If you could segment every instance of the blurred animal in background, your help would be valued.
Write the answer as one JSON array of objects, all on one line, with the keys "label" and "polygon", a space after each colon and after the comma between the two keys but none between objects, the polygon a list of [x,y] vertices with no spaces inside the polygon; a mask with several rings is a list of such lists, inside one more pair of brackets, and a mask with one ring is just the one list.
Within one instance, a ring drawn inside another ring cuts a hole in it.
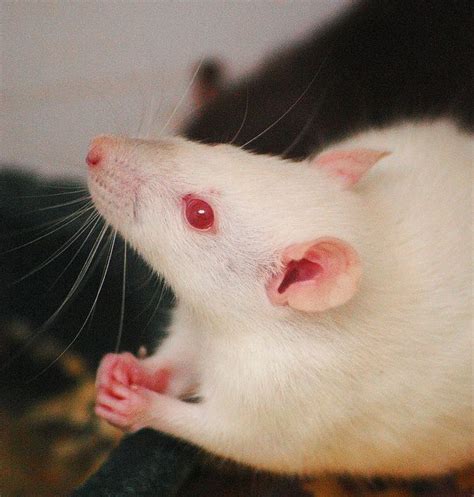
[{"label": "blurred animal in background", "polygon": [[[399,121],[449,116],[466,128],[473,129],[474,121],[472,90],[472,3],[466,0],[428,2],[421,0],[367,0],[357,3],[335,20],[295,45],[281,49],[268,58],[253,72],[235,81],[227,81],[217,96],[212,98],[205,107],[199,107],[183,127],[183,136],[206,143],[231,143],[259,153],[269,153],[295,159],[304,158],[326,145],[358,131]],[[198,76],[197,85],[202,85]]]},{"label": "blurred animal in background", "polygon": [[196,110],[208,105],[216,99],[225,86],[225,69],[224,64],[217,59],[206,59],[193,70],[196,72],[196,77],[191,89],[191,100],[193,105]]}]

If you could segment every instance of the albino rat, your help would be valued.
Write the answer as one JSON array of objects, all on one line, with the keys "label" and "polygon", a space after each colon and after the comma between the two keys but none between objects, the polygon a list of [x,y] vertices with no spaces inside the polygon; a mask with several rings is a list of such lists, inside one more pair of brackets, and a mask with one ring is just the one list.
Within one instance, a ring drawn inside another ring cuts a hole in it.
[{"label": "albino rat", "polygon": [[[404,476],[439,474],[471,462],[471,232],[471,138],[446,120],[433,123],[409,124],[361,134],[300,163],[252,154],[229,145],[208,146],[174,138],[150,141],[104,136],[94,139],[88,155],[90,192],[99,211],[171,285],[178,299],[168,338],[152,357],[140,360],[129,354],[107,354],[98,371],[97,415],[129,431],[148,426],[191,442],[215,454],[262,469],[285,473],[312,474],[325,471]],[[192,403],[182,400],[192,394],[200,400]]]}]

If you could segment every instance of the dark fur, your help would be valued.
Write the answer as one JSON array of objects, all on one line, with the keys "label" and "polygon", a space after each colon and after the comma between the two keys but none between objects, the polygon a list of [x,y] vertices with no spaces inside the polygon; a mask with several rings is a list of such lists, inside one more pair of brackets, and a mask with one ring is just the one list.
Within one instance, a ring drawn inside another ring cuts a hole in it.
[{"label": "dark fur", "polygon": [[[278,52],[259,70],[230,85],[207,107],[197,113],[183,130],[187,137],[207,143],[228,142],[243,145],[250,141],[246,148],[262,153],[282,154],[292,158],[303,158],[324,145],[355,131],[408,118],[451,116],[468,128],[474,129],[474,119],[472,91],[472,3],[465,0],[377,0],[361,2],[322,30],[317,30],[310,38],[287,50]],[[253,138],[276,123],[258,138]],[[278,121],[297,102],[293,109]]]}]

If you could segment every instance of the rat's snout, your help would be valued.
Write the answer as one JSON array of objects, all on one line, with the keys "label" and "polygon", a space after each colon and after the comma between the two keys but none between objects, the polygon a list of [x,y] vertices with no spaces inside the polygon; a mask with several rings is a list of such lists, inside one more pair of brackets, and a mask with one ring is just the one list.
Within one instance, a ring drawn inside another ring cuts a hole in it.
[{"label": "rat's snout", "polygon": [[109,161],[112,154],[114,154],[114,150],[117,148],[118,142],[117,138],[110,136],[102,135],[93,139],[90,144],[88,153],[86,157],[86,162],[90,168],[98,167],[102,164]]},{"label": "rat's snout", "polygon": [[140,156],[133,152],[137,149],[138,140],[130,139],[124,137],[105,135],[100,135],[93,139],[90,144],[86,160],[89,167],[88,184],[92,199],[99,212],[106,218],[109,223],[119,229],[123,226],[125,220],[134,220],[138,211],[138,202],[140,198],[140,190],[146,182],[140,162]]},{"label": "rat's snout", "polygon": [[143,207],[157,183],[162,184],[164,175],[160,166],[163,162],[163,156],[168,157],[170,152],[162,143],[110,135],[99,135],[92,140],[85,160],[88,165],[88,184],[91,196],[97,208],[107,221],[118,229],[122,229],[126,220],[135,222],[142,211]]}]

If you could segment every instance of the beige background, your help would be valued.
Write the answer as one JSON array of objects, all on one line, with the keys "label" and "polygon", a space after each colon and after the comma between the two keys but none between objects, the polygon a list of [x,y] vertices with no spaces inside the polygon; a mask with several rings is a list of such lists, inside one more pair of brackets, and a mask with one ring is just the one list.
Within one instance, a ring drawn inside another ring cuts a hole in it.
[{"label": "beige background", "polygon": [[[221,57],[229,67],[231,75],[237,75],[253,67],[264,54],[287,42],[299,38],[348,4],[350,0],[268,1],[167,1],[0,1],[1,65],[0,162],[18,163],[48,174],[84,175],[83,158],[90,136],[105,132],[135,134],[161,129],[183,94],[189,81],[193,66],[202,56],[213,55]],[[188,103],[185,99],[168,128],[171,132],[187,112]]]}]

